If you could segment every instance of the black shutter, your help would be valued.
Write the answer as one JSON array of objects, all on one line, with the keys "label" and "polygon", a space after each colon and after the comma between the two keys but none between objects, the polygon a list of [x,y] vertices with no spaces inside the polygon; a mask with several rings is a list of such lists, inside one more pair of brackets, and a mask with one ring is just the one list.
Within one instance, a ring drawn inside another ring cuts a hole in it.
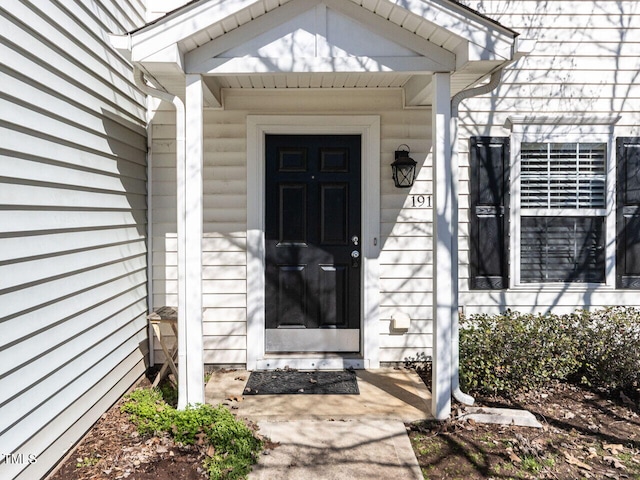
[{"label": "black shutter", "polygon": [[617,175],[616,190],[617,208],[616,277],[617,288],[631,288],[636,289],[640,288],[640,137],[633,138],[618,138],[616,143],[617,165]]},{"label": "black shutter", "polygon": [[508,177],[510,156],[509,151],[509,137],[471,137],[470,143],[470,289],[508,289],[509,221],[509,200]]}]

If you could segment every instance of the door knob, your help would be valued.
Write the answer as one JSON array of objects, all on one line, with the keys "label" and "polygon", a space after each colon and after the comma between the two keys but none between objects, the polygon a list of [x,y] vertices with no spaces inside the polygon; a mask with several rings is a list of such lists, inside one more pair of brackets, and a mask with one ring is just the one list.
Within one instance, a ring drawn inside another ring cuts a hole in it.
[{"label": "door knob", "polygon": [[358,268],[359,266],[359,259],[360,255],[359,251],[355,250],[354,249],[351,253],[351,257],[352,259],[351,264],[353,268]]}]

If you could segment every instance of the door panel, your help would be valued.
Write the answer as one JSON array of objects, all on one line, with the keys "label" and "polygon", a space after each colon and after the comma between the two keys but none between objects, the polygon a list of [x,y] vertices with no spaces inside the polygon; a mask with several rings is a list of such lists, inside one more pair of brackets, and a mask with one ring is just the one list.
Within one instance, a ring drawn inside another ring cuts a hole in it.
[{"label": "door panel", "polygon": [[308,221],[307,214],[308,209],[307,204],[307,189],[305,184],[281,184],[279,194],[279,203],[278,208],[280,212],[279,219],[279,234],[278,239],[279,245],[283,246],[290,243],[295,244],[307,244],[307,225]]},{"label": "door panel", "polygon": [[345,321],[348,317],[348,298],[346,298],[348,277],[348,266],[342,265],[320,265],[319,293],[319,297],[323,306],[323,313],[321,327],[334,328],[349,328]]},{"label": "door panel", "polygon": [[[359,258],[359,241],[361,229],[361,178],[360,135],[267,135],[266,140],[266,323],[267,351],[359,351],[361,269]],[[330,335],[318,331],[325,329],[342,330]],[[357,258],[351,256],[355,250]]]},{"label": "door panel", "polygon": [[333,185],[321,185],[321,208],[320,243],[326,245],[330,244],[337,245],[347,245],[348,241],[349,228],[348,221],[348,207],[349,193],[347,184]]}]

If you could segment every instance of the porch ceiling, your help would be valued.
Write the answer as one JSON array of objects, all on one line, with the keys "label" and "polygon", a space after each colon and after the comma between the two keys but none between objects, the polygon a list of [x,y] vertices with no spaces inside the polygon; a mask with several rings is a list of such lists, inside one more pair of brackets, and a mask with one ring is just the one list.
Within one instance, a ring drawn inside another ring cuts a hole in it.
[{"label": "porch ceiling", "polygon": [[203,74],[210,91],[210,105],[220,105],[223,89],[402,88],[407,106],[422,106],[431,104],[431,75],[436,72],[452,72],[451,95],[477,83],[502,64],[512,61],[517,53],[517,33],[451,0],[198,0],[189,4],[128,35],[123,50],[128,50],[132,61],[171,93],[180,94],[184,91],[184,73]]}]

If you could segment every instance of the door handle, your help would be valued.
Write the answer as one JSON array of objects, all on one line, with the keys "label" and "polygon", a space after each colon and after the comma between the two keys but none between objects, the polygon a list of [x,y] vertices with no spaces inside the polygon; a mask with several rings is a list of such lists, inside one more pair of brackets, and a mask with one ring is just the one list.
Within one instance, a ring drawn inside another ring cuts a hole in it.
[{"label": "door handle", "polygon": [[354,268],[358,268],[360,263],[360,255],[359,251],[355,250],[354,249],[351,253],[351,266]]}]

